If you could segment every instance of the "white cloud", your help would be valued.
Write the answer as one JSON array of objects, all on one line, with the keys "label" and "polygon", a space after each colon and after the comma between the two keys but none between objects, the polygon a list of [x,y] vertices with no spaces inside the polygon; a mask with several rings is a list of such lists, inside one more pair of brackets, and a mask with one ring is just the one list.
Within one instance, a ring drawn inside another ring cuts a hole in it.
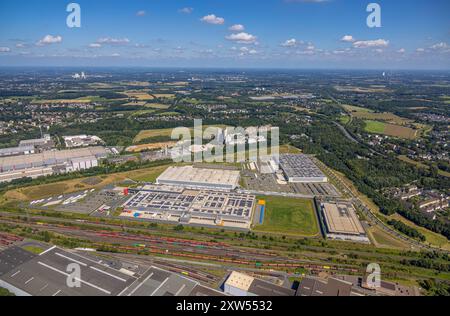
[{"label": "white cloud", "polygon": [[403,48],[402,48],[398,50],[397,53],[403,54],[407,51]]},{"label": "white cloud", "polygon": [[290,39],[289,39],[285,41],[285,42],[281,44],[281,46],[286,47],[295,47],[300,43],[294,38]]},{"label": "white cloud", "polygon": [[8,47],[0,47],[0,53],[10,52],[12,50]]},{"label": "white cloud", "polygon": [[145,10],[141,10],[137,12],[136,15],[137,16],[142,17],[146,15],[146,11]]},{"label": "white cloud", "polygon": [[61,43],[63,39],[62,37],[58,35],[59,36],[46,35],[45,37],[38,41],[37,45],[40,46],[48,45],[53,44]]},{"label": "white cloud", "polygon": [[449,47],[447,44],[448,43],[442,42],[435,44],[430,47],[432,49],[437,50],[441,49],[445,49]]},{"label": "white cloud", "polygon": [[254,43],[257,41],[257,37],[251,34],[245,32],[241,32],[239,33],[232,34],[228,36],[226,36],[227,41],[228,40],[233,41],[240,43]]},{"label": "white cloud", "polygon": [[421,53],[425,52],[425,49],[423,48],[418,48],[417,47],[416,52]]},{"label": "white cloud", "polygon": [[259,53],[254,49],[250,49],[246,47],[241,47],[239,50],[240,53],[238,54],[241,56],[250,55],[254,55]]},{"label": "white cloud", "polygon": [[100,48],[103,46],[99,43],[92,43],[88,45],[90,46],[88,47],[93,48]]},{"label": "white cloud", "polygon": [[190,14],[195,10],[191,7],[186,7],[181,9],[180,8],[179,13],[187,14]]},{"label": "white cloud", "polygon": [[241,32],[245,30],[245,27],[241,24],[236,24],[232,26],[228,29],[231,31],[236,32]]},{"label": "white cloud", "polygon": [[341,41],[345,42],[349,42],[352,43],[356,41],[354,37],[351,35],[346,35],[342,37],[341,40]]},{"label": "white cloud", "polygon": [[386,47],[389,45],[389,41],[383,39],[379,39],[377,40],[358,41],[357,41],[353,43],[353,45],[355,48],[359,48],[378,47]]},{"label": "white cloud", "polygon": [[104,38],[99,38],[96,43],[101,44],[121,45],[125,45],[131,42],[130,41],[128,38],[114,38],[106,37]]},{"label": "white cloud", "polygon": [[222,25],[225,23],[225,19],[221,17],[217,17],[215,14],[212,14],[205,16],[200,20],[203,22],[210,24],[218,25]]}]

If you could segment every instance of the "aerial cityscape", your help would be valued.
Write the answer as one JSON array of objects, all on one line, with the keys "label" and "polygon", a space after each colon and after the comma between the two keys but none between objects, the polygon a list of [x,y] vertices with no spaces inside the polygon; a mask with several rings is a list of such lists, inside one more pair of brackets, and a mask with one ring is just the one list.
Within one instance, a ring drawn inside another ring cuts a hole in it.
[{"label": "aerial cityscape", "polygon": [[[135,296],[172,297],[176,311],[277,311],[276,297],[288,297],[296,305],[312,296],[335,297],[450,296],[450,19],[450,3],[445,0],[378,1],[296,0],[108,1],[107,8],[102,1],[1,1],[0,10],[0,296]],[[224,305],[207,303],[218,297]]]}]

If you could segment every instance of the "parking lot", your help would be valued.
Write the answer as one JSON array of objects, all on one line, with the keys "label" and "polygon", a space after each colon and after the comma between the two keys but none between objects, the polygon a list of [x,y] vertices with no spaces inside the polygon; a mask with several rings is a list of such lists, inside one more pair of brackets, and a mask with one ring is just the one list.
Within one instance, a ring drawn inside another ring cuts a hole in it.
[{"label": "parking lot", "polygon": [[341,197],[341,195],[337,189],[330,183],[288,183],[286,182],[282,183],[277,177],[277,175],[272,173],[268,174],[263,174],[248,170],[244,170],[242,174],[247,190],[263,192],[272,192],[296,194],[315,196]]}]

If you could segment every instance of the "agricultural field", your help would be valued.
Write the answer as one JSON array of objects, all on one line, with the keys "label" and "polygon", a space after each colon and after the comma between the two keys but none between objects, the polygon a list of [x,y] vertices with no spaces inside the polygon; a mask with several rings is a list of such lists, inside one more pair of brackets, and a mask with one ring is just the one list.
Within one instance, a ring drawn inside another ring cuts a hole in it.
[{"label": "agricultural field", "polygon": [[343,92],[362,93],[389,93],[393,92],[393,91],[383,86],[373,86],[367,87],[347,86],[336,86],[333,88],[339,92]]},{"label": "agricultural field", "polygon": [[359,107],[348,105],[343,105],[344,108],[352,117],[364,120],[370,120],[381,121],[393,124],[400,125],[404,125],[413,123],[413,121],[405,118],[400,117],[392,113],[388,112],[378,113],[366,108]]},{"label": "agricultural field", "polygon": [[130,102],[123,105],[125,106],[144,106],[148,103],[145,101],[134,101],[132,102]]},{"label": "agricultural field", "polygon": [[82,98],[74,99],[62,99],[46,100],[48,99],[42,100],[37,100],[33,101],[33,103],[38,104],[57,104],[76,103],[88,103],[92,102],[92,98],[86,97]]},{"label": "agricultural field", "polygon": [[[134,144],[138,143],[143,140],[150,138],[159,137],[171,137],[173,129],[169,128],[170,129],[162,129],[148,130],[144,130],[138,133],[138,134],[133,141]],[[205,125],[203,128],[204,130],[209,127],[214,127],[223,128],[227,127],[224,125],[210,126]],[[190,128],[191,134],[193,133],[193,128]]]},{"label": "agricultural field", "polygon": [[155,99],[153,98],[155,97],[146,92],[142,91],[127,91],[123,94],[126,94],[129,98],[133,98],[139,101],[147,101]]},{"label": "agricultural field", "polygon": [[173,94],[152,94],[155,98],[160,99],[170,99],[175,98],[175,95]]},{"label": "agricultural field", "polygon": [[318,223],[312,200],[287,198],[283,197],[262,197],[260,198],[266,201],[266,211],[265,213],[264,224],[255,228],[255,231],[279,234],[288,236],[307,237],[314,237],[319,235]]},{"label": "agricultural field", "polygon": [[415,139],[418,134],[418,130],[407,127],[376,121],[367,120],[365,121],[366,125],[365,130],[369,133],[379,134],[384,135],[401,138],[408,139]]},{"label": "agricultural field", "polygon": [[170,106],[170,105],[163,104],[159,103],[147,103],[145,104],[144,104],[146,108],[149,108],[159,110],[166,110],[171,107]]}]

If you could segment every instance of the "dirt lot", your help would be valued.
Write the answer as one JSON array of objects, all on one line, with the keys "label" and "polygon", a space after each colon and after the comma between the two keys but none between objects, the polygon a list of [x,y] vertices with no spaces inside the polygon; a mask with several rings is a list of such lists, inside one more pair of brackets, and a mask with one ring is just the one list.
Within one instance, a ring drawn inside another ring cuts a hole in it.
[{"label": "dirt lot", "polygon": [[101,181],[96,184],[89,184],[90,178],[83,178],[64,181],[60,182],[29,187],[12,190],[5,193],[5,198],[15,200],[26,201],[39,199],[58,195],[71,193],[94,188],[99,189],[113,183],[120,182],[129,179],[137,181],[141,181],[141,179],[145,179],[147,181],[154,179],[167,169],[168,165],[167,165],[127,172],[108,175],[97,177]]},{"label": "dirt lot", "polygon": [[176,145],[176,142],[170,141],[172,142],[163,142],[147,144],[137,145],[128,147],[126,150],[128,152],[136,153],[148,150],[156,150],[165,148],[166,146],[170,148]]}]

